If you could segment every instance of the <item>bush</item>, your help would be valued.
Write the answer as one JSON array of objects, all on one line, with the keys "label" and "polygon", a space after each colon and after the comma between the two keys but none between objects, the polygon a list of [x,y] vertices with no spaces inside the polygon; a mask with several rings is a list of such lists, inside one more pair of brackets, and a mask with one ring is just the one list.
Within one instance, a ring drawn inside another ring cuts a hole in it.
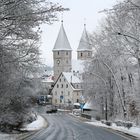
[{"label": "bush", "polygon": [[102,123],[106,125],[111,126],[112,124],[112,122],[111,121],[101,120]]},{"label": "bush", "polygon": [[110,126],[112,125],[112,122],[108,121],[107,120],[105,124],[107,125]]},{"label": "bush", "polygon": [[115,124],[118,126],[123,126],[124,124],[123,125],[124,122],[119,120],[114,122],[116,123]]},{"label": "bush", "polygon": [[132,127],[133,125],[133,123],[131,122],[126,122],[119,120],[114,122],[116,123],[115,124],[118,126],[123,126],[128,128],[128,129]]},{"label": "bush", "polygon": [[133,123],[131,122],[125,122],[124,125],[126,127],[129,129],[133,126]]}]

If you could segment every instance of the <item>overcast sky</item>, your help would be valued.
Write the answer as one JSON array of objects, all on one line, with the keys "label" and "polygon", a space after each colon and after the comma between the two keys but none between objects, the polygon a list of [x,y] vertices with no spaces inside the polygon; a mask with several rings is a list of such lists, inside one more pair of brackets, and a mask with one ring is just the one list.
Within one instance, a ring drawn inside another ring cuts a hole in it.
[{"label": "overcast sky", "polygon": [[[84,19],[86,19],[86,27],[87,31],[91,33],[96,30],[97,27],[102,20],[105,15],[102,13],[100,13],[98,12],[104,10],[102,9],[111,8],[117,1],[115,0],[52,0],[52,2],[56,2],[60,4],[64,7],[66,8],[70,8],[70,11],[66,12],[64,12],[63,16],[64,26],[68,39],[73,50],[73,54],[72,55],[73,59],[76,59],[76,50],[78,46],[83,30],[84,24]],[[61,14],[59,14],[59,17],[60,21],[56,22],[52,25],[43,25],[41,29],[42,29],[42,36],[41,43],[42,41],[41,48],[41,53],[42,53],[41,57],[43,61],[44,64],[51,66],[53,66],[53,61],[52,50],[54,46],[60,27],[61,23]]]}]

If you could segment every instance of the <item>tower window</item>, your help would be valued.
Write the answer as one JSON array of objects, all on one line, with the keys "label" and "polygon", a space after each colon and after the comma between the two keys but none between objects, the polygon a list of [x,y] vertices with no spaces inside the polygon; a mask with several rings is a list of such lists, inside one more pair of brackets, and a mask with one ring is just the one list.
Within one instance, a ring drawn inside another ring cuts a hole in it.
[{"label": "tower window", "polygon": [[81,58],[83,55],[83,53],[81,53]]}]

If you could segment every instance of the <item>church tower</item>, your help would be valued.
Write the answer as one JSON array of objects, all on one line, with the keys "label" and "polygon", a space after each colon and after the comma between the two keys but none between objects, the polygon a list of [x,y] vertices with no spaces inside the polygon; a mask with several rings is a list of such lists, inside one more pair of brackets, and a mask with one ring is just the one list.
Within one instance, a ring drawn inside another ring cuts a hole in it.
[{"label": "church tower", "polygon": [[72,50],[66,34],[63,26],[63,21],[62,21],[58,36],[53,49],[53,53],[54,69],[54,80],[56,81],[61,72],[70,72],[72,67],[72,61],[71,63],[72,57]]},{"label": "church tower", "polygon": [[84,29],[81,37],[77,51],[77,59],[80,60],[86,60],[91,58],[92,56],[92,49],[89,39],[86,29],[86,24],[84,24]]}]

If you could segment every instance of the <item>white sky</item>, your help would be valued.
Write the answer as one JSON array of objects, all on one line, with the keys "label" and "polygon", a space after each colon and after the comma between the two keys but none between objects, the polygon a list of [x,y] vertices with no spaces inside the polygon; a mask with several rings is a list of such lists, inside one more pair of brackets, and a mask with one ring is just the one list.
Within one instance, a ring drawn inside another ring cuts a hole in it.
[{"label": "white sky", "polygon": [[[73,54],[72,55],[73,59],[76,59],[76,50],[78,46],[83,30],[84,24],[84,19],[86,19],[86,27],[87,31],[91,33],[96,30],[97,27],[101,21],[101,20],[105,15],[102,13],[100,13],[98,12],[104,10],[102,9],[111,8],[116,2],[116,0],[51,0],[52,2],[56,2],[60,4],[64,7],[66,8],[70,8],[70,11],[68,11],[64,12],[63,16],[64,26],[68,39],[73,50]],[[61,23],[61,14],[59,14],[59,17],[60,21],[56,22],[52,25],[42,25],[42,36],[41,43],[42,41],[41,48],[41,53],[42,53],[41,57],[43,61],[44,64],[51,66],[53,66],[53,59],[52,50],[54,46],[60,27]]]}]

